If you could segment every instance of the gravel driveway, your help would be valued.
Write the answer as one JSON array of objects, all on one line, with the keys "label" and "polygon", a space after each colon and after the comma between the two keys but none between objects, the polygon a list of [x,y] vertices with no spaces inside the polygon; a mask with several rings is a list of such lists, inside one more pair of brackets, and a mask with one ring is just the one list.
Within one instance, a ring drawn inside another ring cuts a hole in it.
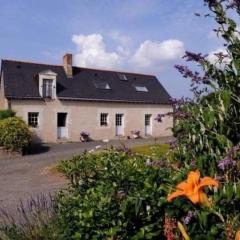
[{"label": "gravel driveway", "polygon": [[[35,197],[41,194],[53,193],[67,185],[67,180],[60,174],[50,170],[52,165],[56,164],[57,161],[70,158],[74,155],[82,152],[85,150],[90,150],[96,148],[96,146],[101,146],[101,148],[106,148],[110,146],[118,146],[122,143],[129,147],[137,145],[151,144],[155,143],[153,139],[140,139],[136,140],[114,140],[104,144],[102,141],[97,141],[85,143],[74,143],[52,144],[46,144],[37,149],[35,154],[22,157],[18,157],[13,159],[0,159],[0,207],[8,210],[11,212],[15,211],[16,206],[19,200],[25,200],[31,197]],[[169,141],[171,138],[162,138],[157,140],[158,143],[163,143]]]}]

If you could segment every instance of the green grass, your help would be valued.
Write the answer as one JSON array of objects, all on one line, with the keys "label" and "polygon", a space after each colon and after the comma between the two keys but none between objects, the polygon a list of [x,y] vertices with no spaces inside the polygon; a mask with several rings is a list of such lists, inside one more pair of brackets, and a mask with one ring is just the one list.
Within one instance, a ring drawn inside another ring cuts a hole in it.
[{"label": "green grass", "polygon": [[151,144],[153,145],[148,145],[136,146],[132,148],[132,150],[133,152],[142,154],[158,158],[164,156],[169,150],[169,144]]}]

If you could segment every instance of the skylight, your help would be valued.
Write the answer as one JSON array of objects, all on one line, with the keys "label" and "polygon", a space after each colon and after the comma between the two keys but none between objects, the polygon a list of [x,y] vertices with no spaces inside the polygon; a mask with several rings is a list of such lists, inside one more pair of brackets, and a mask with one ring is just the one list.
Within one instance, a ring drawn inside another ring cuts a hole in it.
[{"label": "skylight", "polygon": [[135,86],[136,91],[141,92],[148,92],[148,91],[147,87],[143,86]]},{"label": "skylight", "polygon": [[126,75],[122,73],[117,73],[118,76],[120,80],[127,81],[128,79]]},{"label": "skylight", "polygon": [[95,81],[94,84],[96,88],[100,89],[104,89],[108,90],[112,88],[110,86],[107,82],[99,81]]}]

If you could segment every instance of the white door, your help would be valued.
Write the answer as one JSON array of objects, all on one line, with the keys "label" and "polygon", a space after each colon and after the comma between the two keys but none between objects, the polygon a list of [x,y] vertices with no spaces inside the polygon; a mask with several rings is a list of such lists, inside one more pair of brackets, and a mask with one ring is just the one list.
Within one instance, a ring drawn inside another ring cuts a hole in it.
[{"label": "white door", "polygon": [[116,136],[123,136],[124,134],[123,118],[123,114],[116,114],[115,122],[116,130]]},{"label": "white door", "polygon": [[67,120],[67,113],[57,113],[57,138],[59,139],[63,139],[68,137]]},{"label": "white door", "polygon": [[67,128],[65,127],[58,127],[58,139],[68,138],[67,137]]},{"label": "white door", "polygon": [[152,115],[150,114],[145,114],[145,135],[148,136],[152,135]]}]

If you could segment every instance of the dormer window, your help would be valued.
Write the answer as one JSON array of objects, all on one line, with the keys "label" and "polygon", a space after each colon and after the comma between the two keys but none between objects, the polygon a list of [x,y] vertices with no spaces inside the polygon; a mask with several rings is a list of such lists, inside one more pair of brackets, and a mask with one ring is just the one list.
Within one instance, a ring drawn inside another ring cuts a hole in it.
[{"label": "dormer window", "polygon": [[53,98],[53,80],[51,79],[43,79],[43,88],[42,90],[44,99],[45,98]]},{"label": "dormer window", "polygon": [[102,81],[94,81],[94,84],[97,89],[99,89],[110,90],[111,89],[110,85],[106,82]]},{"label": "dormer window", "polygon": [[117,73],[118,76],[120,80],[125,81],[129,80],[128,79],[127,76],[123,73]]},{"label": "dormer window", "polygon": [[43,98],[54,99],[56,98],[56,80],[57,74],[53,72],[50,70],[45,70],[47,71],[40,72],[39,75],[39,92],[40,94]]}]

